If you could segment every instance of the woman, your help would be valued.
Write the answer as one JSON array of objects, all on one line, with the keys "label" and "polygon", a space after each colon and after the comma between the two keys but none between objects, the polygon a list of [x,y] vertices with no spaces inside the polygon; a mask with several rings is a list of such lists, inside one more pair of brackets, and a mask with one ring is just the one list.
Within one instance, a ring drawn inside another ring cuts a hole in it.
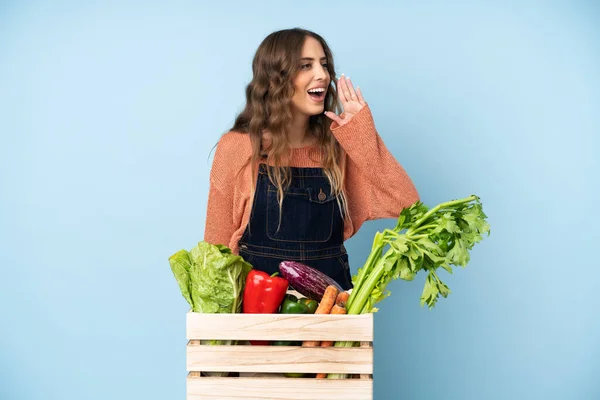
[{"label": "woman", "polygon": [[[351,79],[343,75],[336,81],[332,53],[324,39],[316,33],[297,28],[275,32],[264,38],[253,59],[253,78],[246,88],[246,105],[231,128],[218,142],[210,175],[210,187],[204,240],[210,243],[226,245],[258,269],[271,273],[276,272],[281,260],[295,260],[316,268],[333,278],[345,289],[353,287],[344,241],[353,236],[365,221],[383,218],[397,218],[401,210],[419,199],[418,193],[406,172],[390,153],[376,131],[371,113],[358,87],[354,89]],[[338,116],[340,102],[344,112]]]}]

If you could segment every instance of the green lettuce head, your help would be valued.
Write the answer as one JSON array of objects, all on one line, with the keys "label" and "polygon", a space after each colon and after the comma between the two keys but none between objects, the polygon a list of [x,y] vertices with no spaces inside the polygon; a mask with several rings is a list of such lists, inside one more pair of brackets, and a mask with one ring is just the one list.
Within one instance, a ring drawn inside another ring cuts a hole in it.
[{"label": "green lettuce head", "polygon": [[243,293],[246,277],[252,266],[239,255],[234,255],[228,247],[221,245],[213,245],[203,241],[189,251],[181,250],[169,257],[169,262],[173,273],[178,283],[183,296],[189,303],[193,312],[206,313],[241,313],[241,308]]}]

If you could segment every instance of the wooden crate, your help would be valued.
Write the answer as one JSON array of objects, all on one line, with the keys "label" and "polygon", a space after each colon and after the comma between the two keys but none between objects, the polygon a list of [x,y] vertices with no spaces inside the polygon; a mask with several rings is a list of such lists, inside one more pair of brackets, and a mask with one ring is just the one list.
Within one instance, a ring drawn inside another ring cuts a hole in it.
[{"label": "wooden crate", "polygon": [[[373,396],[373,315],[314,315],[282,314],[204,314],[189,312],[187,316],[187,400],[329,400],[334,399],[357,400],[371,400]],[[351,341],[360,342],[361,347],[345,348],[315,348],[296,346],[201,345],[199,340],[312,340]],[[285,372],[308,373],[339,373],[350,374],[354,378],[341,380],[306,378],[289,378],[276,374]],[[242,376],[212,377],[202,376],[201,372],[231,372]],[[258,373],[264,376],[243,376]]]}]

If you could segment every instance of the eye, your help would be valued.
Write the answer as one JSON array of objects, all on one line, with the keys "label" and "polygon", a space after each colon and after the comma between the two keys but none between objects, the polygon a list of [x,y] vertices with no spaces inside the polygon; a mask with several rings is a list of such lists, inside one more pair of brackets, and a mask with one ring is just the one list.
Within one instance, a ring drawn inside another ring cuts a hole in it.
[{"label": "eye", "polygon": [[[311,65],[312,64],[309,63],[301,65],[301,69],[307,69],[311,67]],[[327,63],[323,63],[322,66],[326,69],[328,69],[329,64]]]}]

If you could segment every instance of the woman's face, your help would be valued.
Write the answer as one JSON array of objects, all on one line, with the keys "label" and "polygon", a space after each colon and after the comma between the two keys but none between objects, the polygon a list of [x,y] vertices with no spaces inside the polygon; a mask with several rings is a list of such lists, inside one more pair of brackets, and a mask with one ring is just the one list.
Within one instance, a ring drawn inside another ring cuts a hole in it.
[{"label": "woman's face", "polygon": [[300,70],[293,81],[295,91],[292,97],[292,109],[295,115],[302,115],[307,117],[323,113],[325,104],[324,100],[330,83],[330,76],[327,67],[327,60],[323,49],[319,41],[309,36],[306,39],[302,49]]}]

